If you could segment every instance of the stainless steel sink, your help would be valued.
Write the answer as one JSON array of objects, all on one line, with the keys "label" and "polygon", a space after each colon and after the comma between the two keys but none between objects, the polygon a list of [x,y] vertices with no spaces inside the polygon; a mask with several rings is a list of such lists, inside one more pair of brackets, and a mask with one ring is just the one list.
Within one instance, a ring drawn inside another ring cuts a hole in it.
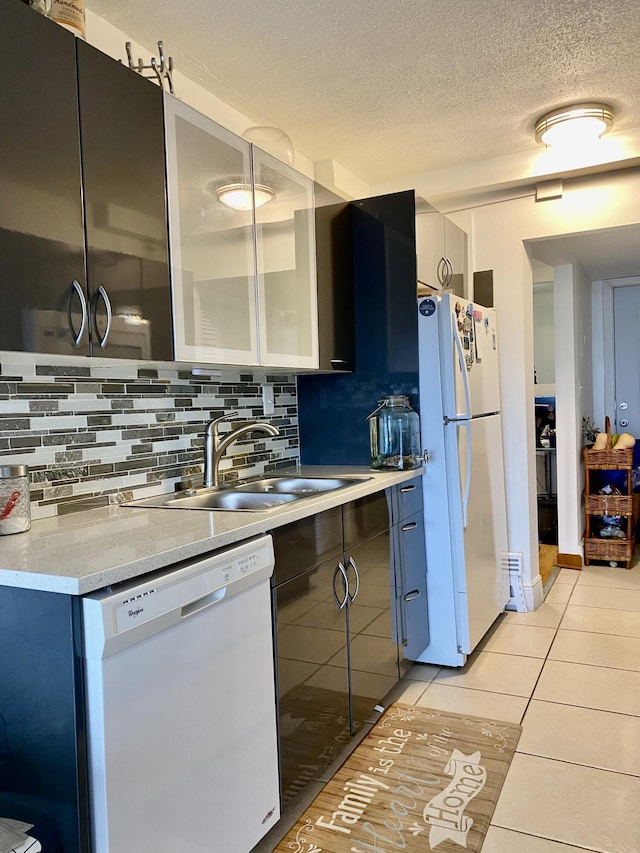
[{"label": "stainless steel sink", "polygon": [[300,499],[297,495],[289,494],[241,493],[235,490],[222,491],[212,490],[200,490],[192,494],[179,495],[166,495],[129,502],[123,506],[193,510],[256,511],[260,512],[276,508],[282,505]]},{"label": "stainless steel sink", "polygon": [[130,501],[122,505],[128,507],[158,508],[190,510],[216,510],[265,512],[298,500],[343,488],[371,478],[333,478],[282,476],[284,477],[269,477],[242,483],[236,486],[217,489],[204,488],[186,492],[170,494]]},{"label": "stainless steel sink", "polygon": [[336,490],[361,481],[353,478],[328,478],[294,477],[286,477],[271,477],[243,483],[233,487],[234,491],[245,493],[249,492],[270,493],[285,493],[300,496],[308,496]]}]

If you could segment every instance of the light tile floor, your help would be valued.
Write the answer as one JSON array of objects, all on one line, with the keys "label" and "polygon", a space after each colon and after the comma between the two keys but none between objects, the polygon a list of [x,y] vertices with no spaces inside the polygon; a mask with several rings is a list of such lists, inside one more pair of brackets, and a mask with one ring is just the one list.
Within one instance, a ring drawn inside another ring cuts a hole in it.
[{"label": "light tile floor", "polygon": [[533,614],[504,613],[462,669],[427,667],[417,664],[411,669],[396,700],[523,723],[523,731],[481,853],[578,853],[581,849],[603,853],[640,853],[640,563],[629,570],[604,566],[585,567],[582,572],[561,569],[544,603]]},{"label": "light tile floor", "polygon": [[[640,561],[629,570],[604,566],[589,566],[580,571],[560,570],[544,602],[535,612],[523,614],[511,612],[503,613],[462,669],[415,664],[393,692],[392,700],[521,723],[524,728],[481,853],[578,853],[584,850],[602,853],[640,853]],[[276,846],[258,845],[261,853]]]}]

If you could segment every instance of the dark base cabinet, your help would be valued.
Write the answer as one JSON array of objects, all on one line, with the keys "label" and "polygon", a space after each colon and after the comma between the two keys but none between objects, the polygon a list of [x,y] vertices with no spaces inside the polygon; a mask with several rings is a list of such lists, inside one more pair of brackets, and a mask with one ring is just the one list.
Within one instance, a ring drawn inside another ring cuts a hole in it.
[{"label": "dark base cabinet", "polygon": [[417,478],[392,488],[392,515],[393,521],[392,534],[397,581],[397,637],[402,649],[400,668],[403,673],[429,645],[429,631],[427,593],[427,571],[423,505],[423,495],[421,477]]},{"label": "dark base cabinet", "polygon": [[0,816],[34,824],[30,834],[41,842],[43,853],[86,853],[90,850],[83,703],[82,661],[80,657],[79,598],[52,593],[3,587],[0,598]]},{"label": "dark base cabinet", "polygon": [[273,595],[278,697],[282,806],[289,804],[337,758],[354,733],[375,716],[374,707],[399,680],[398,647],[394,638],[395,576],[390,537],[390,515],[386,493],[382,492],[274,530],[275,569]]}]

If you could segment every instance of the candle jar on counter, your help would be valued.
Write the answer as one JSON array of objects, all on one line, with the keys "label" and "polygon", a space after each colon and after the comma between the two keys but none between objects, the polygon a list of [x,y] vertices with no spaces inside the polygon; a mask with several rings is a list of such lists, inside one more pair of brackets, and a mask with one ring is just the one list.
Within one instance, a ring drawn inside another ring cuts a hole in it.
[{"label": "candle jar on counter", "polygon": [[31,524],[30,509],[30,499],[28,475],[28,466],[22,465],[0,466],[0,535],[14,534],[29,530]]}]

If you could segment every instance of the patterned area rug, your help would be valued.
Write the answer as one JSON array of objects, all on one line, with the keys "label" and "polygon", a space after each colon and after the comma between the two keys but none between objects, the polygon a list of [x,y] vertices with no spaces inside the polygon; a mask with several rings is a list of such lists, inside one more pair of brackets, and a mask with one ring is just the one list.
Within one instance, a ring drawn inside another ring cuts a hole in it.
[{"label": "patterned area rug", "polygon": [[410,853],[425,853],[430,850],[448,853],[480,850],[522,729],[514,724],[394,703],[387,711],[275,849],[276,853],[389,853],[400,850]]}]

